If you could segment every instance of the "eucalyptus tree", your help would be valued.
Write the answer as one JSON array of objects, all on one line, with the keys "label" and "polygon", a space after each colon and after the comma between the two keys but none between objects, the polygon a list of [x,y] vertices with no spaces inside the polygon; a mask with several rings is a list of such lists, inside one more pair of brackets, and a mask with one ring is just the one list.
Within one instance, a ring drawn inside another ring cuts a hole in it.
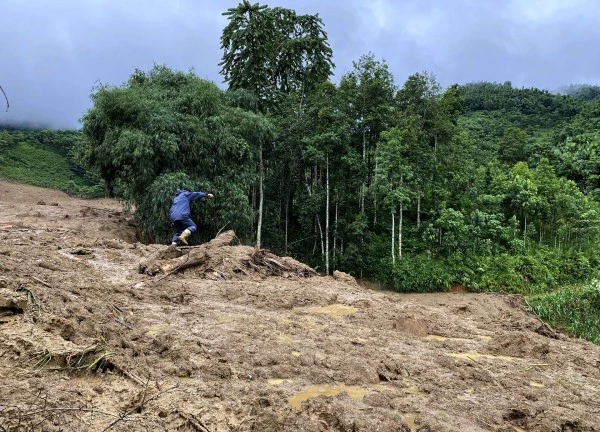
[{"label": "eucalyptus tree", "polygon": [[365,212],[365,198],[367,189],[373,178],[375,166],[375,150],[379,141],[381,133],[391,127],[393,123],[395,85],[393,77],[385,61],[377,61],[373,52],[360,57],[358,61],[353,62],[353,70],[342,77],[340,85],[341,90],[344,95],[347,114],[352,120],[352,144],[362,151],[362,173],[359,194],[359,206],[361,214]]},{"label": "eucalyptus tree", "polygon": [[450,87],[443,92],[434,75],[425,72],[411,75],[397,94],[396,98],[398,109],[398,122],[412,128],[415,140],[408,150],[407,156],[414,169],[414,175],[417,221],[417,226],[421,225],[422,198],[428,190],[433,214],[438,210],[438,195],[440,167],[443,156],[448,156],[451,145],[458,132],[457,120],[462,113],[463,101],[459,87],[455,85]]},{"label": "eucalyptus tree", "polygon": [[[244,0],[237,7],[228,9],[224,14],[229,22],[222,32],[221,45],[223,52],[221,73],[232,90],[243,89],[256,94],[255,112],[264,114],[276,111],[283,96],[295,92],[301,92],[300,108],[305,94],[318,84],[328,79],[333,67],[332,54],[322,22],[318,15],[299,15],[293,10],[279,7],[273,8]],[[259,165],[259,197],[256,245],[260,248],[263,216],[265,163],[264,158],[265,142],[260,141],[257,149]]]},{"label": "eucalyptus tree", "polygon": [[[409,201],[411,194],[409,186],[414,169],[406,156],[408,147],[415,142],[414,129],[395,127],[382,134],[382,140],[376,151],[377,168],[375,172],[375,193],[382,197],[382,204],[391,214],[391,252],[392,262],[395,263],[397,249],[398,259],[402,259],[404,205]],[[397,245],[395,239],[395,219],[398,214],[398,226]]]},{"label": "eucalyptus tree", "polygon": [[[301,175],[303,179],[308,201],[314,201],[320,192],[324,192],[324,200],[317,199],[314,208],[306,210],[313,213],[318,236],[321,241],[321,254],[323,258],[326,274],[330,269],[330,256],[332,183],[334,190],[339,183],[346,181],[348,172],[345,157],[349,152],[349,119],[341,108],[344,102],[338,88],[333,83],[323,83],[308,95],[304,115],[302,119],[304,126],[304,135],[301,141],[302,171]],[[334,251],[337,238],[337,230],[334,229],[333,244]],[[338,223],[338,212],[335,211],[334,228]],[[339,194],[335,194],[336,211],[339,202]],[[320,223],[323,218],[324,224]]]}]

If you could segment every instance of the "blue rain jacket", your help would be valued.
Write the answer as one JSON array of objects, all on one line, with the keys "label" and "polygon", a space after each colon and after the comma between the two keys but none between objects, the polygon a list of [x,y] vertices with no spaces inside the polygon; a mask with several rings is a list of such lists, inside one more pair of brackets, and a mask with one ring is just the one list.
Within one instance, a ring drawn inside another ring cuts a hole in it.
[{"label": "blue rain jacket", "polygon": [[207,197],[209,193],[203,192],[191,192],[179,189],[176,190],[176,195],[173,201],[170,211],[170,218],[172,223],[179,220],[185,220],[190,218],[190,203],[195,200]]}]

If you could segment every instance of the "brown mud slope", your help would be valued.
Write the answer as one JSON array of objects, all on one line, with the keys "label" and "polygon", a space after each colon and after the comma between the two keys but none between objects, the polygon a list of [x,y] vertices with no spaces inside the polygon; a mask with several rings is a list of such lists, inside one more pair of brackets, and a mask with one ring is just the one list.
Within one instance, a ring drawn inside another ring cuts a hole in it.
[{"label": "brown mud slope", "polygon": [[457,293],[401,295],[364,289],[343,273],[335,278],[318,276],[302,264],[236,244],[234,233],[226,233],[205,246],[178,250],[159,245],[136,244],[130,216],[110,200],[87,201],[28,186],[0,182],[0,431],[93,431],[179,430],[184,431],[600,431],[600,347],[554,332],[525,311],[517,297]]}]

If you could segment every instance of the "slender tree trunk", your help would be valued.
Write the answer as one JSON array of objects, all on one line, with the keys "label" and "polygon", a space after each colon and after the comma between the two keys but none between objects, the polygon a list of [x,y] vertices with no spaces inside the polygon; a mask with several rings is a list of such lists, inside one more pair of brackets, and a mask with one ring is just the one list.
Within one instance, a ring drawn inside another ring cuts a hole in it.
[{"label": "slender tree trunk", "polygon": [[403,237],[402,239],[403,221],[403,203],[402,201],[400,202],[399,211],[398,233],[398,256],[399,260],[402,259],[402,245]]},{"label": "slender tree trunk", "polygon": [[[402,244],[403,214],[403,202],[404,201],[400,200],[399,210],[398,233],[398,256],[399,260],[402,259]],[[402,190],[403,186],[403,176],[401,173],[400,180],[400,187]]]},{"label": "slender tree trunk", "polygon": [[319,217],[317,213],[315,216],[317,223],[318,229],[320,234],[321,252],[322,257],[326,256],[325,255],[324,236],[323,230],[321,225]]},{"label": "slender tree trunk", "polygon": [[[377,221],[377,195],[375,195],[374,200],[374,215],[373,226],[376,227]],[[375,165],[375,172],[377,172],[378,164],[376,158]]]},{"label": "slender tree trunk", "polygon": [[395,241],[395,216],[394,211],[393,209],[391,213],[392,221],[391,240],[391,245],[392,261],[394,265],[395,263],[395,246],[396,248]]},{"label": "slender tree trunk", "polygon": [[256,247],[259,248],[261,247],[261,239],[262,225],[263,213],[264,191],[264,175],[263,152],[263,146],[261,141],[260,145],[259,154],[259,203],[258,218],[256,238]]},{"label": "slender tree trunk", "polygon": [[257,212],[255,211],[257,208],[257,187],[256,182],[253,182],[253,184],[251,190],[251,202],[252,214],[251,233],[251,237],[255,237],[256,233],[257,219]]},{"label": "slender tree trunk", "polygon": [[337,201],[339,198],[336,193],[335,214],[334,228],[333,239],[333,255],[332,259],[333,261],[332,266],[333,270],[337,268],[337,258],[336,254],[337,244],[337,237],[338,215],[338,203]]},{"label": "slender tree trunk", "polygon": [[313,230],[314,234],[314,241],[312,255],[314,255],[316,254],[318,237],[317,234],[317,228],[318,230],[317,224],[315,219],[314,224]]},{"label": "slender tree trunk", "polygon": [[438,137],[435,133],[434,140],[434,169],[432,187],[431,189],[432,193],[432,202],[434,210],[434,214],[438,215],[437,214],[437,209],[438,205],[437,201],[436,186],[438,174],[437,152],[438,144]]},{"label": "slender tree trunk", "polygon": [[421,221],[421,192],[419,188],[417,191],[417,228],[420,229]]},{"label": "slender tree trunk", "polygon": [[[364,213],[365,207],[365,191],[366,187],[364,177],[363,180],[361,187],[360,198],[360,209],[361,213]],[[363,160],[363,164],[366,164],[366,134],[363,128],[363,153],[362,158]]]},{"label": "slender tree trunk", "polygon": [[329,275],[329,215],[330,195],[329,172],[328,157],[328,153],[326,156],[326,204],[325,239],[326,244],[325,251],[325,262],[326,274]]},{"label": "slender tree trunk", "polygon": [[286,188],[286,193],[285,214],[285,253],[287,257],[288,251],[288,237],[289,215],[289,184]]}]

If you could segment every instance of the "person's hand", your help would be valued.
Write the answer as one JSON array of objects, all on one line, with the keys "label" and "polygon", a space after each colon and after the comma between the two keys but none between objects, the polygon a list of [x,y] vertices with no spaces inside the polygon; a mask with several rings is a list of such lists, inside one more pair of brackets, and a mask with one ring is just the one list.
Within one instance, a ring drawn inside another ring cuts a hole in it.
[{"label": "person's hand", "polygon": [[209,199],[210,197],[211,199],[214,198],[214,195],[210,193],[207,195]]}]

